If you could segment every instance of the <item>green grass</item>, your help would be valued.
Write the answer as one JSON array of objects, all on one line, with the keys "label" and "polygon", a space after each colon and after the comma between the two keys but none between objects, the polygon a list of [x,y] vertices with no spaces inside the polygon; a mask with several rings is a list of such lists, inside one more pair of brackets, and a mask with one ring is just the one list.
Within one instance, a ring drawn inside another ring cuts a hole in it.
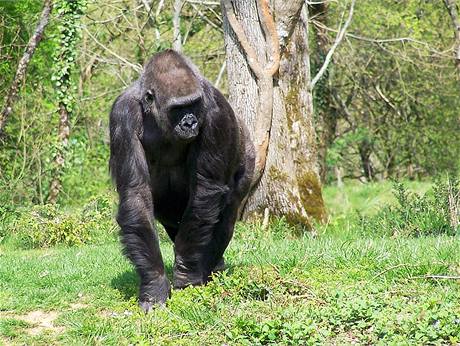
[{"label": "green grass", "polygon": [[[175,291],[165,308],[159,308],[147,316],[140,312],[136,302],[137,278],[129,263],[122,257],[118,243],[109,241],[102,245],[87,245],[79,247],[60,247],[38,250],[19,250],[7,245],[0,247],[0,344],[17,344],[164,345],[247,345],[268,344],[291,345],[326,344],[456,344],[460,337],[460,280],[429,278],[430,275],[460,275],[460,243],[458,238],[444,236],[411,238],[365,237],[354,231],[353,226],[345,227],[342,233],[323,230],[318,237],[294,237],[282,222],[273,223],[268,232],[262,232],[257,225],[239,224],[234,238],[226,254],[229,269],[206,286]],[[358,184],[352,191],[345,187],[348,199],[359,206],[369,205],[365,201],[378,191],[387,197],[389,188],[363,186],[367,192],[360,192]],[[172,248],[170,243],[163,241],[162,248],[168,272],[171,276]],[[329,187],[325,193],[330,207],[338,203],[333,197],[338,195]],[[42,317],[52,316],[50,325],[29,318],[34,312]]]},{"label": "green grass", "polygon": [[[334,216],[348,214],[356,210],[366,214],[372,214],[379,210],[384,204],[394,202],[395,198],[392,193],[392,181],[373,182],[364,184],[355,180],[353,181],[347,181],[343,188],[338,188],[335,186],[326,186],[323,190],[323,194],[326,201],[329,213]],[[403,184],[411,191],[423,194],[431,187],[431,182],[407,181]]]}]

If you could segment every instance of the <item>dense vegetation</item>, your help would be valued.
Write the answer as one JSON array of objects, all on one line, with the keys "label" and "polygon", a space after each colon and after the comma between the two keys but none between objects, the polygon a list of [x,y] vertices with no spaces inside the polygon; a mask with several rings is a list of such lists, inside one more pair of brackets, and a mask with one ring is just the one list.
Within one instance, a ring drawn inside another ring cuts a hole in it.
[{"label": "dense vegetation", "polygon": [[[324,188],[323,193],[329,215],[327,223],[316,226],[316,232],[301,234],[282,219],[272,219],[267,230],[259,222],[239,223],[226,257],[230,268],[204,287],[175,291],[166,306],[145,317],[136,307],[136,274],[121,254],[114,217],[115,196],[108,172],[108,113],[115,96],[136,77],[143,63],[156,52],[172,46],[173,1],[99,0],[75,1],[55,0],[50,22],[28,68],[13,111],[0,138],[0,344],[169,344],[173,345],[264,344],[456,344],[460,342],[459,280],[460,276],[459,214],[460,206],[458,171],[460,167],[459,71],[454,62],[454,28],[443,2],[411,0],[358,1],[347,35],[334,54],[330,68],[314,90],[315,124]],[[211,81],[227,92],[222,24],[219,4],[200,5],[198,1],[186,1],[182,7],[180,27],[183,49]],[[14,77],[16,68],[40,15],[43,3],[39,0],[0,1],[0,107]],[[333,42],[349,2],[330,2],[326,15],[314,14],[311,19],[312,72],[317,72]],[[159,230],[169,276],[171,272],[173,251],[165,233]],[[63,141],[60,123],[63,104],[69,119],[70,135]],[[49,202],[51,183],[57,179],[62,184],[56,205]]]}]

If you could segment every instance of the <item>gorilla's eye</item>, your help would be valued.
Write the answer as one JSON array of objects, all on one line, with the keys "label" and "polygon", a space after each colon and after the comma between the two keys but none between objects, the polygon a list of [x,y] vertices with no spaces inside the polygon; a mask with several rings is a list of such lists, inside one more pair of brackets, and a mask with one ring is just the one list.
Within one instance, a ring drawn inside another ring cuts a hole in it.
[{"label": "gorilla's eye", "polygon": [[147,91],[144,97],[145,97],[145,99],[148,103],[152,103],[154,99],[154,95],[152,91],[151,90],[147,90]]}]

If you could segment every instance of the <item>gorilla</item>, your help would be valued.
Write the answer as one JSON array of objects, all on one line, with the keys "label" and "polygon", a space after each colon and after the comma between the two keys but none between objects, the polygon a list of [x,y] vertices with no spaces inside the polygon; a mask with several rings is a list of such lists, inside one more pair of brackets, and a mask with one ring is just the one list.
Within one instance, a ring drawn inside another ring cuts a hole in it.
[{"label": "gorilla", "polygon": [[164,304],[171,292],[170,283],[165,273],[164,265],[154,224],[154,218],[162,224],[174,244],[175,259],[172,279],[174,288],[183,288],[189,285],[199,285],[208,282],[211,273],[224,267],[223,254],[231,239],[240,207],[250,188],[253,176],[255,159],[254,148],[246,129],[222,94],[207,81],[187,58],[174,50],[166,50],[153,56],[146,65],[140,77],[115,100],[110,115],[110,169],[119,197],[117,221],[121,229],[121,240],[125,254],[133,264],[140,278],[139,305],[147,313],[156,304]]}]

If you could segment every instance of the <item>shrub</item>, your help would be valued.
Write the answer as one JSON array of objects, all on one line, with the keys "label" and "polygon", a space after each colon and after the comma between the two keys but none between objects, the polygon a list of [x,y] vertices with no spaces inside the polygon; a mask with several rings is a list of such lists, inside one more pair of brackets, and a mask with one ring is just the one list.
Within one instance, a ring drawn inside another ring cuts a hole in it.
[{"label": "shrub", "polygon": [[396,198],[396,205],[386,205],[374,216],[365,217],[361,216],[361,222],[364,232],[369,233],[378,233],[395,236],[450,235],[454,235],[458,233],[460,229],[458,222],[459,203],[460,199],[459,194],[459,180],[447,178],[446,180],[437,179],[434,185],[429,191],[422,195],[415,193],[409,192],[401,182],[394,182],[394,191],[393,193]]},{"label": "shrub", "polygon": [[15,208],[12,204],[6,203],[2,203],[4,204],[0,204],[0,243],[2,242],[4,238],[8,235],[8,231],[16,218],[17,220],[19,213],[16,207]]},{"label": "shrub", "polygon": [[45,205],[37,205],[28,210],[22,211],[13,228],[13,236],[21,247],[29,248],[48,247],[60,244],[69,246],[101,242],[114,235],[116,226],[113,220],[111,202],[107,197],[97,197],[92,199],[80,210],[69,212],[62,210],[56,205],[47,204]]}]

